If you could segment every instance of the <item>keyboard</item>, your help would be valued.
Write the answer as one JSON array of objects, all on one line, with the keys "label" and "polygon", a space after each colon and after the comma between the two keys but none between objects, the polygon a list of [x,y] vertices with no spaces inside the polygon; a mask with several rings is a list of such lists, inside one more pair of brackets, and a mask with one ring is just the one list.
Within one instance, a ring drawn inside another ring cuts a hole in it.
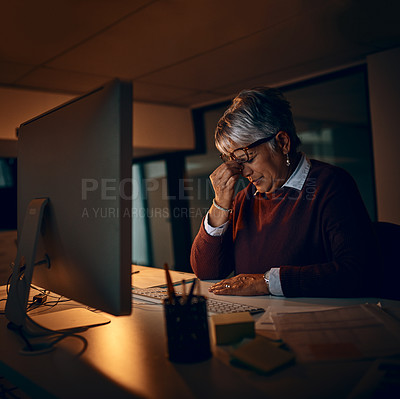
[{"label": "keyboard", "polygon": [[[208,312],[212,314],[248,312],[251,314],[263,313],[265,309],[239,303],[236,303],[207,297],[207,306]],[[163,303],[163,300],[168,297],[167,290],[166,288],[153,287],[149,288],[140,288],[132,287],[132,298],[134,298],[159,304]],[[175,291],[176,295],[181,295],[182,293],[178,291]]]}]

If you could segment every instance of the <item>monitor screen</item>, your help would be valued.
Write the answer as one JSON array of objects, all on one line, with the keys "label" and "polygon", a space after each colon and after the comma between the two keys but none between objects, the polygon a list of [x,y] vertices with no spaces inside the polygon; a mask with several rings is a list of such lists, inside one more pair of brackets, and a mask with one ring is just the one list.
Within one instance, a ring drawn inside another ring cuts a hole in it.
[{"label": "monitor screen", "polygon": [[[18,130],[18,232],[19,242],[16,268],[20,269],[14,283],[19,280],[29,262],[26,252],[30,252],[30,245],[35,247],[35,265],[30,279],[36,285],[94,308],[116,315],[130,314],[131,309],[131,216],[132,124],[132,83],[114,80],[93,91],[22,124]],[[44,199],[46,203],[43,209],[39,234],[32,233],[29,218],[36,212],[31,206],[36,199]],[[8,319],[13,318],[14,305],[7,303]]]}]

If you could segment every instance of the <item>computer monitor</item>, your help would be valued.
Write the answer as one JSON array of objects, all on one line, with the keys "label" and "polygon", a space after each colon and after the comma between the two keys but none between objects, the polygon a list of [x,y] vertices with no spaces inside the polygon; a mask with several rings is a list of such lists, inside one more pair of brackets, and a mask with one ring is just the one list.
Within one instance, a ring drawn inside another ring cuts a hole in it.
[{"label": "computer monitor", "polygon": [[18,130],[18,250],[6,307],[6,316],[15,325],[24,327],[26,323],[26,307],[31,283],[89,306],[116,315],[130,314],[131,310],[131,183],[132,157],[132,83],[114,80],[91,92],[66,103],[22,124]]}]

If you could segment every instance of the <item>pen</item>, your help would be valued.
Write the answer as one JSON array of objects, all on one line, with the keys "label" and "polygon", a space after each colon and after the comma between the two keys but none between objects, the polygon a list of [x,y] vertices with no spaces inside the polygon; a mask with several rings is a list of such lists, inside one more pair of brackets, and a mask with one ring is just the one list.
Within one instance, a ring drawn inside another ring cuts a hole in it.
[{"label": "pen", "polygon": [[185,304],[187,299],[185,283],[185,281],[183,278],[181,282],[182,290],[182,303]]},{"label": "pen", "polygon": [[164,265],[164,268],[166,272],[167,287],[169,300],[171,304],[174,304],[175,300],[175,293],[171,278],[170,276],[168,264],[166,262]]},{"label": "pen", "polygon": [[197,282],[197,278],[196,277],[193,281],[186,303],[190,304],[193,296],[195,286]]}]

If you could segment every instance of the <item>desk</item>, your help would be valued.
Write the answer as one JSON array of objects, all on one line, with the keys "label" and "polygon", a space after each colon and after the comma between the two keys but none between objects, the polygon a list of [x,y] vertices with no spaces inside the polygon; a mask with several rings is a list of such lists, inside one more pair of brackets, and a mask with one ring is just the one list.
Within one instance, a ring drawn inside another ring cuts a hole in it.
[{"label": "desk", "polygon": [[[81,334],[88,342],[87,350],[79,357],[74,356],[81,350],[82,342],[72,337],[59,343],[54,351],[38,356],[23,356],[18,353],[23,344],[18,336],[6,328],[7,322],[5,316],[0,316],[0,374],[34,397],[43,398],[134,398],[216,398],[220,399],[251,398],[344,398],[369,368],[371,361],[363,361],[309,364],[297,364],[267,377],[229,365],[229,354],[224,348],[213,346],[213,357],[207,361],[187,365],[171,363],[167,360],[163,310],[161,305],[149,304],[135,304],[131,316],[116,317],[110,316],[111,324],[93,328]],[[227,297],[223,298],[264,307],[306,306],[310,304],[341,306],[365,303],[367,299],[289,299],[266,297]],[[201,292],[205,294],[210,283],[201,282]],[[397,302],[389,302],[400,307]],[[369,303],[378,301],[369,299]]]}]

